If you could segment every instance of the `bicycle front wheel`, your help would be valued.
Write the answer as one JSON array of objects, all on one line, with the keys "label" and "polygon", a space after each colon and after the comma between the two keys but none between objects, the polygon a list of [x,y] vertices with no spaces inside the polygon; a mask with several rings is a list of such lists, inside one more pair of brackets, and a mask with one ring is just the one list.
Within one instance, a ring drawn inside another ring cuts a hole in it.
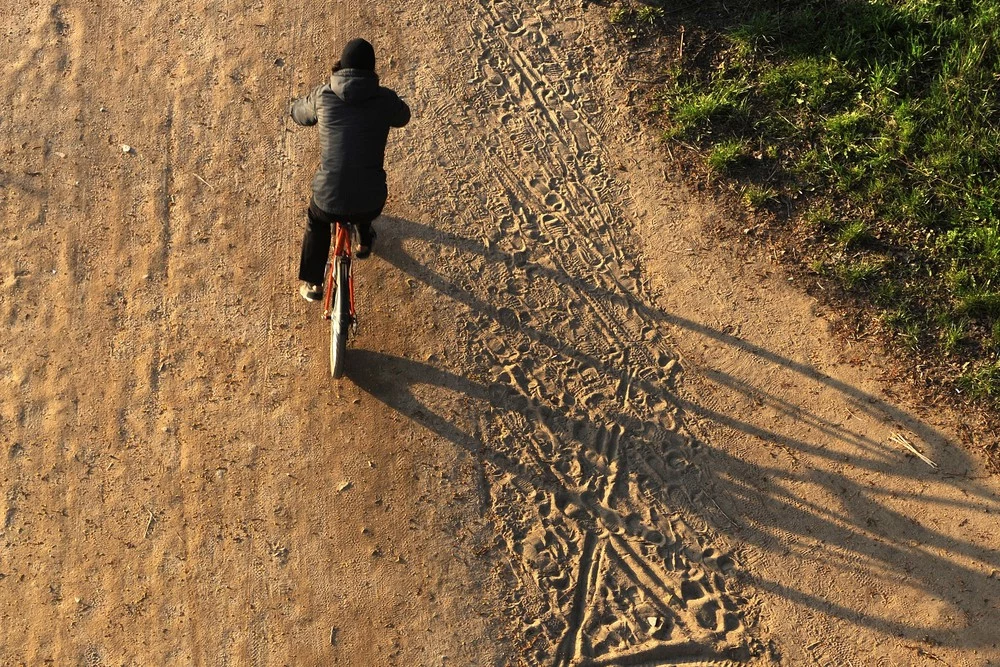
[{"label": "bicycle front wheel", "polygon": [[333,268],[335,280],[334,285],[334,298],[331,321],[330,362],[331,375],[335,380],[343,377],[348,333],[350,327],[349,260],[341,257],[337,257]]}]

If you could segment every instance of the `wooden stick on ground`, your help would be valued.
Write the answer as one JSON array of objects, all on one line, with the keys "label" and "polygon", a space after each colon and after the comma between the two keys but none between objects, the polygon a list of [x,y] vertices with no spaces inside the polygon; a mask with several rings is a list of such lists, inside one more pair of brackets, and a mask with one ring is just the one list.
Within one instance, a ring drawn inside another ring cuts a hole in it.
[{"label": "wooden stick on ground", "polygon": [[914,445],[904,436],[898,433],[894,433],[890,436],[890,440],[895,443],[903,446],[921,460],[933,468],[937,469],[940,467],[936,463],[916,449]]},{"label": "wooden stick on ground", "polygon": [[152,511],[147,508],[145,508],[149,515],[149,519],[144,532],[144,539],[148,538],[154,522],[154,515]]}]

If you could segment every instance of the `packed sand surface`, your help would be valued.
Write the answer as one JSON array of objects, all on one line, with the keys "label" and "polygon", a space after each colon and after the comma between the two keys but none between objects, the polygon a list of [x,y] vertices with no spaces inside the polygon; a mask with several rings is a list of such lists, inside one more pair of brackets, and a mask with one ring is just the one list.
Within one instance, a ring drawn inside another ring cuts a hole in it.
[{"label": "packed sand surface", "polygon": [[[14,0],[0,8],[0,482],[0,665],[1000,665],[1000,485],[958,438],[963,415],[909,405],[886,392],[868,347],[833,336],[828,316],[766,260],[746,256],[709,233],[723,214],[670,179],[672,166],[634,119],[629,75],[605,30],[607,9],[587,3],[474,0],[464,3],[167,2]],[[341,382],[329,379],[327,330],[316,306],[298,298],[295,275],[318,137],[287,118],[288,102],[325,80],[343,42],[356,35],[376,44],[379,74],[413,107],[414,122],[391,136],[387,160],[391,194],[374,256],[356,267],[360,323]]]}]

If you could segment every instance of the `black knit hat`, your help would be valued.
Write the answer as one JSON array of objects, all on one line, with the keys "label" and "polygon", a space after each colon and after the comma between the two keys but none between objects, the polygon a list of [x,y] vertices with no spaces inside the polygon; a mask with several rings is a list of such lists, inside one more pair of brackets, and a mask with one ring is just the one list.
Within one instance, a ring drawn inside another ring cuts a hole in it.
[{"label": "black knit hat", "polygon": [[342,52],[340,60],[341,67],[345,69],[357,69],[370,70],[374,71],[375,67],[375,54],[373,46],[367,41],[360,38],[356,38],[347,43]]}]

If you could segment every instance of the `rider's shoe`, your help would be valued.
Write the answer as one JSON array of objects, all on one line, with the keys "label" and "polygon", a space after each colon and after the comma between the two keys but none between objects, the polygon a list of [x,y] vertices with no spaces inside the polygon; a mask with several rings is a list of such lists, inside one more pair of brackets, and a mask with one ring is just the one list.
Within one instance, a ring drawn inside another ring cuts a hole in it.
[{"label": "rider's shoe", "polygon": [[377,237],[377,234],[374,229],[370,229],[370,231],[366,234],[359,230],[359,246],[355,255],[356,258],[361,259],[365,259],[369,257],[374,247],[374,242]]},{"label": "rider's shoe", "polygon": [[304,281],[300,287],[299,292],[302,298],[309,302],[316,302],[323,298],[323,289],[322,285],[312,284],[305,282]]}]

